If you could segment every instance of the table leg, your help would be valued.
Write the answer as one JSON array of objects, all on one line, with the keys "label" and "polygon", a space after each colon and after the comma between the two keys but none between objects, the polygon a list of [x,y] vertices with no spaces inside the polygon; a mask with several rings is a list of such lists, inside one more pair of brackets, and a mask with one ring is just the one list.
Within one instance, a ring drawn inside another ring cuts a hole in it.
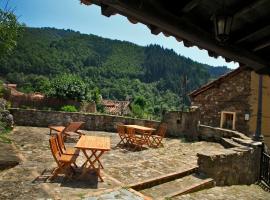
[{"label": "table leg", "polygon": [[[101,181],[103,182],[103,180],[100,174],[100,171],[99,166],[97,169],[94,164],[96,163],[94,162],[98,162],[101,167],[103,168],[103,166],[100,161],[99,159],[100,157],[104,152],[105,151],[100,151],[100,152],[97,156],[96,154],[97,150],[93,150],[91,151],[92,153],[90,157],[88,154],[87,154],[85,149],[82,149],[83,152],[86,158],[86,160],[84,164],[83,163],[82,168],[84,165],[85,167],[88,161],[90,165],[88,168],[91,169],[91,168],[95,170],[97,170],[97,174]],[[94,155],[95,159],[92,161],[91,159]]]}]

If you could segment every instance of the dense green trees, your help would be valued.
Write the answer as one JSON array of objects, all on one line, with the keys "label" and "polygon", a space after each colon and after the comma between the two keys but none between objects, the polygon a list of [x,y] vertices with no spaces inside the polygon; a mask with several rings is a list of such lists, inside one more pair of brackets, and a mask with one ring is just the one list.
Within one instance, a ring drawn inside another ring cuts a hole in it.
[{"label": "dense green trees", "polygon": [[[80,100],[88,98],[98,101],[100,94],[104,98],[121,100],[130,99],[136,99],[136,97],[143,97],[147,105],[143,108],[137,104],[134,104],[137,110],[141,109],[143,113],[150,117],[152,115],[159,116],[162,110],[179,108],[180,104],[179,97],[181,92],[180,87],[180,81],[182,76],[187,76],[188,80],[187,90],[190,91],[197,88],[211,79],[220,75],[228,70],[228,68],[216,68],[195,62],[189,59],[176,54],[173,50],[165,49],[157,45],[151,45],[146,47],[142,47],[128,42],[107,39],[92,35],[81,34],[77,32],[69,30],[61,30],[50,28],[26,28],[13,53],[5,58],[0,57],[0,76],[5,78],[7,82],[17,83],[19,88],[25,92],[36,91],[47,92],[50,85],[57,89],[63,98],[76,98]],[[73,74],[74,78],[64,75],[64,79],[58,78],[64,74]],[[58,83],[66,86],[58,89]],[[56,95],[55,91],[51,90],[50,94]],[[78,88],[73,85],[78,82]],[[65,82],[69,82],[68,87]],[[72,90],[70,94],[67,90]],[[60,90],[65,91],[61,94]]]},{"label": "dense green trees", "polygon": [[21,25],[18,23],[17,18],[12,12],[8,10],[4,10],[0,8],[0,55],[2,56],[6,54],[11,52],[11,50],[16,46],[18,35],[19,37],[19,32],[21,28]]}]

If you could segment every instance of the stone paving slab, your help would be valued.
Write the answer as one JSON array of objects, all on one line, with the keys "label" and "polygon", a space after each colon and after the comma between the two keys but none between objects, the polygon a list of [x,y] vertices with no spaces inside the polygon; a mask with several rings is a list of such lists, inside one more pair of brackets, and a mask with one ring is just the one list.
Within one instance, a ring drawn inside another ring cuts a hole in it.
[{"label": "stone paving slab", "polygon": [[172,200],[223,200],[269,200],[270,198],[270,193],[265,191],[262,189],[257,185],[249,185],[251,186],[245,185],[233,185],[235,186],[219,187],[215,187],[210,189],[204,190],[197,192],[173,198]]},{"label": "stone paving slab", "polygon": [[[12,141],[21,160],[20,164],[13,168],[0,172],[0,199],[37,199],[41,198],[64,199],[81,199],[84,197],[89,197],[100,196],[118,188],[122,188],[129,184],[134,184],[152,178],[189,168],[196,165],[197,159],[196,155],[198,152],[217,151],[225,149],[220,144],[205,142],[187,142],[180,138],[170,139],[166,138],[164,142],[164,147],[156,149],[150,148],[140,151],[131,152],[125,149],[117,148],[116,145],[119,141],[117,133],[98,132],[84,131],[88,135],[99,135],[106,136],[111,138],[111,151],[104,154],[101,159],[105,169],[101,172],[105,182],[97,182],[92,179],[88,181],[67,180],[62,177],[58,178],[52,182],[45,181],[49,173],[56,165],[49,149],[49,128],[27,127],[20,126],[15,128],[13,132],[8,135]],[[78,159],[78,165],[82,164],[85,158],[81,154]],[[69,146],[74,146],[74,143],[68,143]]]}]

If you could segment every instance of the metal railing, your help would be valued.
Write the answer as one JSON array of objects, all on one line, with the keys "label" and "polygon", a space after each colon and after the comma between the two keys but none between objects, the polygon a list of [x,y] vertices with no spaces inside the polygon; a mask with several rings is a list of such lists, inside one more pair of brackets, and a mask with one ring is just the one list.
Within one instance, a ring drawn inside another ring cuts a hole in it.
[{"label": "metal railing", "polygon": [[269,155],[265,152],[263,150],[261,160],[261,169],[260,176],[261,180],[263,180],[270,188],[270,155]]}]

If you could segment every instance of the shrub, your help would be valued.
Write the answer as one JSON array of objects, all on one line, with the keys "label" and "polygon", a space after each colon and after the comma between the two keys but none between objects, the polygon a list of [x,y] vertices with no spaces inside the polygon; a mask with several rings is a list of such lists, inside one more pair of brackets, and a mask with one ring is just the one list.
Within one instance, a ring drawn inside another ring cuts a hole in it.
[{"label": "shrub", "polygon": [[66,106],[62,106],[60,110],[62,111],[69,112],[77,112],[78,111],[75,106],[71,105],[64,105]]}]

